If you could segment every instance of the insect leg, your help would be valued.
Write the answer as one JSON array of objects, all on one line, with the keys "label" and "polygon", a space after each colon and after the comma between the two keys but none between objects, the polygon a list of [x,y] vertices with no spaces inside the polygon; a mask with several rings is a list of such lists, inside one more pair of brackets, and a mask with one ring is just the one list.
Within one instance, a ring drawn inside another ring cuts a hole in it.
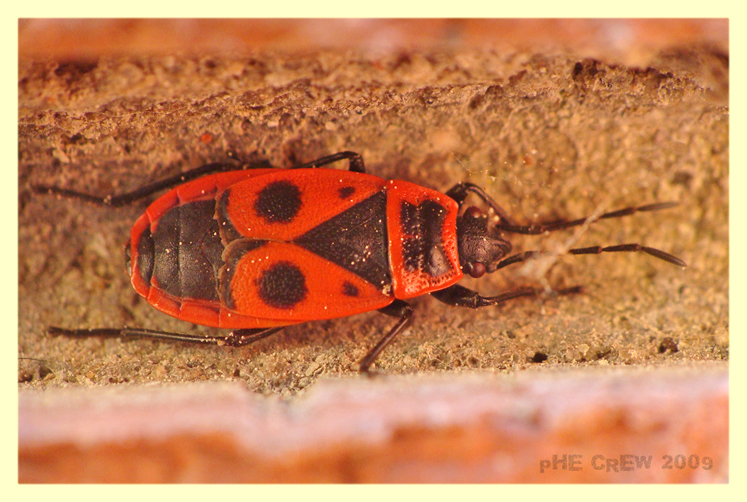
[{"label": "insect leg", "polygon": [[463,182],[456,185],[446,192],[446,194],[457,202],[460,208],[470,192],[474,194],[488,204],[506,225],[512,226],[516,225],[514,221],[501,206],[498,205],[496,201],[489,196],[483,189],[476,185],[468,182]]},{"label": "insect leg", "polygon": [[51,335],[78,336],[103,336],[144,337],[156,339],[194,343],[221,345],[236,347],[247,345],[278,332],[283,327],[248,329],[241,329],[233,331],[227,335],[209,336],[204,336],[137,328],[120,328],[67,329],[56,327],[49,327],[47,332]]},{"label": "insect leg", "polygon": [[380,312],[387,315],[401,318],[391,329],[366,355],[360,362],[360,372],[364,373],[368,373],[370,366],[378,356],[410,322],[413,310],[411,305],[401,300],[396,300],[388,306],[378,310]]},{"label": "insect leg", "polygon": [[[475,291],[459,285],[454,285],[445,289],[429,293],[438,300],[449,305],[460,307],[465,307],[474,309],[498,304],[513,299],[523,297],[533,297],[538,296],[544,293],[545,289],[528,287],[506,292],[493,296],[483,296]],[[556,294],[562,295],[579,293],[583,290],[581,286],[573,287],[555,291]]]},{"label": "insect leg", "polygon": [[[147,197],[157,192],[174,187],[205,175],[221,172],[237,170],[242,167],[234,163],[210,163],[150,184],[124,194],[116,195],[99,196],[60,187],[41,184],[31,186],[35,193],[56,195],[68,198],[76,199],[95,204],[113,207],[118,207],[126,205]],[[292,167],[292,169],[320,167],[344,159],[349,159],[349,171],[365,173],[365,167],[361,155],[354,152],[345,151],[323,157],[308,163]],[[244,169],[250,169],[258,166],[243,166]]]},{"label": "insect leg", "polygon": [[311,168],[317,168],[345,159],[349,159],[349,171],[361,173],[365,173],[365,168],[363,159],[361,155],[355,152],[349,151],[344,151],[333,154],[296,166],[291,167],[290,169]]},{"label": "insect leg", "polygon": [[32,190],[37,193],[57,195],[68,198],[72,198],[95,204],[113,207],[118,207],[126,205],[147,197],[162,190],[171,188],[205,175],[219,172],[235,170],[240,166],[234,163],[210,163],[164,179],[142,187],[128,193],[117,195],[98,196],[59,187],[41,184],[31,186]]}]

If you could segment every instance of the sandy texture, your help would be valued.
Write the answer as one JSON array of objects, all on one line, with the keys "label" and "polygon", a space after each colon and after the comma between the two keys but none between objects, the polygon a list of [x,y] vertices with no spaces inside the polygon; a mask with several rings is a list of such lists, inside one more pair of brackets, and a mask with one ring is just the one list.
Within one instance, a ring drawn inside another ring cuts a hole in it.
[{"label": "sandy texture", "polygon": [[[729,240],[729,69],[727,19],[402,20],[33,20],[19,20],[19,482],[87,481],[301,481],[722,482],[728,480]],[[556,258],[514,266],[466,285],[489,295],[525,285],[554,289],[583,284],[585,294],[524,300],[478,311],[450,308],[429,297],[414,299],[415,321],[378,359],[376,379],[357,376],[358,361],[392,325],[394,319],[375,313],[296,326],[241,350],[142,340],[49,337],[45,327],[119,327],[125,325],[207,334],[212,330],[171,319],[152,308],[133,291],[124,272],[124,242],[147,201],[116,210],[31,193],[33,183],[52,184],[100,194],[121,193],[191,168],[230,157],[286,168],[343,149],[361,153],[371,174],[410,181],[444,191],[464,179],[482,186],[516,219],[525,223],[580,216],[658,201],[680,201],[680,206],[539,237],[510,236],[515,251],[638,242],[678,255],[690,265],[684,270],[645,255],[628,254]],[[595,456],[626,462],[631,454],[652,457],[652,468],[615,471],[590,464]],[[580,455],[580,470],[563,470],[562,455]],[[540,462],[560,458],[559,469],[540,470]]]},{"label": "sandy texture", "polygon": [[680,201],[679,208],[597,223],[584,232],[562,232],[546,237],[511,237],[516,250],[638,242],[676,254],[690,265],[684,270],[644,255],[628,254],[562,258],[545,274],[534,265],[513,267],[472,284],[488,294],[527,284],[553,287],[584,285],[588,292],[578,296],[521,301],[479,311],[451,308],[429,298],[415,299],[415,323],[377,361],[386,373],[472,369],[512,372],[545,360],[544,365],[664,364],[728,358],[728,111],[724,86],[703,84],[728,72],[728,57],[711,47],[659,53],[645,70],[558,55],[506,54],[488,50],[394,54],[378,57],[327,52],[299,55],[268,53],[246,57],[106,57],[90,63],[59,63],[28,59],[20,62],[19,134],[20,166],[19,382],[22,388],[78,385],[239,379],[258,392],[292,394],[324,375],[348,373],[393,321],[375,313],[287,328],[278,335],[245,348],[199,347],[149,341],[49,338],[44,326],[92,327],[128,325],[202,333],[209,333],[158,313],[133,292],[123,271],[123,246],[133,221],[147,204],[113,210],[29,193],[31,183],[49,183],[99,194],[118,193],[234,153],[240,158],[286,167],[343,149],[362,153],[369,172],[387,178],[400,178],[443,190],[464,179],[481,185],[521,222],[573,217],[657,201]]}]

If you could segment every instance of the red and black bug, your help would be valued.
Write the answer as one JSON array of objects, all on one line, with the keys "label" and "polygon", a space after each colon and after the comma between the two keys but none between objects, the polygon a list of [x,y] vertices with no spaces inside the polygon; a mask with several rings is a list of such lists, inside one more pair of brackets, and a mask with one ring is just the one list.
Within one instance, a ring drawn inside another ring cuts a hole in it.
[{"label": "red and black bug", "polygon": [[[362,359],[359,370],[366,372],[379,354],[409,324],[414,308],[405,300],[428,293],[448,305],[473,308],[495,305],[510,299],[538,295],[542,290],[528,287],[488,297],[456,284],[466,273],[475,278],[542,254],[536,250],[509,256],[511,244],[503,238],[503,233],[540,234],[585,224],[588,218],[524,226],[516,224],[486,192],[471,183],[459,183],[444,194],[399,179],[388,181],[365,173],[363,158],[354,152],[341,152],[289,169],[264,168],[235,170],[236,164],[213,163],[120,196],[98,197],[57,187],[35,186],[35,190],[111,206],[122,206],[164,189],[172,188],[152,203],[134,225],[126,249],[127,267],[134,289],[156,308],[181,320],[211,327],[233,329],[228,335],[202,336],[133,328],[72,330],[50,327],[50,333],[72,335],[124,335],[236,346],[247,345],[292,324],[340,317],[376,310],[399,320]],[[635,243],[605,247],[596,246],[569,250],[570,254],[641,251],[681,267],[686,263],[671,254]],[[602,214],[600,220],[673,207],[675,203],[659,203]],[[469,193],[478,197],[493,210],[499,219],[491,227],[487,215],[474,206],[460,211]],[[345,158],[349,161],[349,171],[320,168]],[[577,292],[580,288],[570,288],[559,293]]]}]

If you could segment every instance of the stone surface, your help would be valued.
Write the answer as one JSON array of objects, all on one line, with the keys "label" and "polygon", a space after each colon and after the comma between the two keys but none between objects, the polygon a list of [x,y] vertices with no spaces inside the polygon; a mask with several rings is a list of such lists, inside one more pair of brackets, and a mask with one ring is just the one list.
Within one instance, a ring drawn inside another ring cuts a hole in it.
[{"label": "stone surface", "polygon": [[472,374],[443,377],[385,377],[370,379],[324,379],[303,397],[289,401],[253,395],[238,383],[207,383],[160,387],[122,386],[93,389],[66,389],[55,393],[25,390],[20,397],[19,478],[20,482],[151,482],[257,482],[264,483],[329,482],[396,483],[410,482],[511,483],[608,483],[728,482],[728,376],[725,364],[703,364],[663,370],[615,369],[534,372],[511,376]]},{"label": "stone surface", "polygon": [[[105,24],[104,32],[123,34],[119,51],[95,41],[96,23],[63,26],[38,19],[19,27],[19,299],[20,479],[27,482],[100,480],[123,481],[395,481],[506,480],[539,482],[634,481],[726,481],[727,373],[729,354],[729,52],[725,21],[616,21],[510,24],[448,23],[366,25],[350,51],[334,46],[290,49],[264,33],[250,49],[240,44],[227,51],[211,43],[233,33],[229,25],[187,25],[196,52],[181,53],[146,36],[153,24]],[[199,347],[140,340],[51,338],[44,327],[118,327],[125,325],[207,334],[211,331],[165,317],[136,295],[122,270],[129,228],[146,203],[115,210],[31,194],[32,183],[50,183],[100,194],[119,193],[234,153],[239,159],[289,166],[340,150],[359,151],[372,174],[411,181],[444,191],[464,179],[480,185],[521,222],[551,220],[657,201],[678,200],[678,208],[597,223],[588,228],[537,237],[512,236],[515,251],[638,242],[680,255],[690,266],[683,270],[647,256],[624,254],[564,258],[509,268],[467,285],[490,295],[526,284],[553,289],[583,284],[585,294],[514,302],[490,310],[452,309],[429,298],[415,299],[415,323],[381,355],[376,367],[392,379],[361,383],[354,376],[358,362],[393,322],[375,313],[293,327],[246,348]],[[320,402],[332,410],[353,410],[339,430],[371,434],[368,442],[339,443],[329,438],[269,459],[247,431],[260,430],[277,443],[290,427],[300,436],[326,431]],[[592,457],[645,454],[657,461],[671,454],[673,467],[607,473],[591,466]],[[444,426],[425,411],[446,399],[446,406],[471,406],[483,421],[456,420],[447,410]],[[539,472],[539,461],[581,453],[584,470]],[[423,42],[397,48],[374,42],[394,30],[420,35]],[[719,458],[710,470],[674,467],[676,455]],[[51,426],[45,413],[61,413],[91,427]],[[399,373],[444,373],[443,379],[393,378]],[[422,407],[407,418],[390,410],[409,409],[408,400]],[[238,415],[211,416],[204,403]],[[309,429],[292,428],[297,412]],[[487,396],[484,408],[469,396]]]}]

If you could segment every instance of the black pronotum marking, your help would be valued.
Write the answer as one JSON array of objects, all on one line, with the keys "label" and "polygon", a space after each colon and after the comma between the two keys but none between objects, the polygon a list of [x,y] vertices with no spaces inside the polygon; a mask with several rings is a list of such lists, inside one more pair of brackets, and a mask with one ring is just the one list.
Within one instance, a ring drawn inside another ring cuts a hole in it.
[{"label": "black pronotum marking", "polygon": [[388,260],[388,239],[386,223],[386,192],[382,190],[305,233],[293,242],[311,251],[319,256],[348,270],[379,288],[392,283]]},{"label": "black pronotum marking", "polygon": [[448,211],[440,204],[431,200],[427,200],[416,206],[406,201],[402,202],[400,212],[402,228],[404,236],[403,251],[404,267],[409,272],[420,270],[435,278],[448,273],[452,268],[444,249],[442,231]]},{"label": "black pronotum marking", "polygon": [[218,278],[223,262],[221,258],[223,247],[218,230],[218,222],[214,219],[215,200],[203,200],[182,204],[167,211],[159,220],[155,231],[152,236],[142,235],[138,248],[140,269],[147,271],[151,266],[148,262],[152,255],[152,279],[165,292],[175,297],[218,301]]},{"label": "black pronotum marking", "polygon": [[290,309],[305,298],[308,292],[305,277],[303,273],[297,266],[290,262],[286,261],[281,261],[274,264],[267,270],[262,275],[256,282],[258,289],[260,299],[269,306],[281,309]]},{"label": "black pronotum marking", "polygon": [[351,186],[345,186],[347,187],[342,187],[338,189],[338,194],[341,199],[345,199],[349,197],[355,193],[355,187]]},{"label": "black pronotum marking", "polygon": [[269,222],[274,223],[288,223],[292,221],[300,209],[302,204],[300,189],[290,181],[286,180],[281,180],[269,184],[260,190],[259,194],[254,206],[257,215]]},{"label": "black pronotum marking", "polygon": [[360,293],[358,288],[353,284],[347,281],[345,281],[343,285],[343,291],[342,291],[344,295],[352,297],[357,297]]}]

